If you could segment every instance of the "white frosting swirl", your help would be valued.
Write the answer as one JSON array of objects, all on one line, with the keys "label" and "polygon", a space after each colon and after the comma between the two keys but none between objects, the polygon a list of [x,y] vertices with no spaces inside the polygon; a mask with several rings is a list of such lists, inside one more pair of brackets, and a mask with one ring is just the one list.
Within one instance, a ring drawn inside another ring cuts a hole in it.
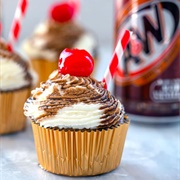
[{"label": "white frosting swirl", "polygon": [[58,71],[54,71],[46,82],[41,83],[40,87],[35,89],[31,92],[32,96],[28,98],[24,106],[24,114],[36,123],[40,124],[40,126],[47,127],[69,128],[78,129],[93,129],[105,127],[110,127],[119,123],[124,123],[124,114],[125,114],[123,106],[120,102],[105,89],[103,87],[103,83],[96,80],[90,77],[82,77],[70,76],[69,74],[63,75],[58,73]]},{"label": "white frosting swirl", "polygon": [[[40,57],[43,59],[45,59],[51,61],[56,61],[57,59],[57,52],[52,50],[53,49],[49,50],[41,47],[43,47],[46,45],[47,41],[46,39],[41,37],[42,36],[37,36],[37,37],[33,39],[33,44],[32,44],[30,39],[25,40],[22,45],[22,49],[26,52],[29,57],[33,59],[36,59]],[[84,49],[90,53],[92,56],[97,43],[95,39],[91,33],[85,32],[87,33],[83,33],[74,45],[72,45],[72,48],[75,48]],[[40,24],[39,24],[36,29],[35,28],[34,34],[42,35],[48,33],[48,22],[44,22]],[[65,46],[64,48],[66,48]]]},{"label": "white frosting swirl", "polygon": [[73,46],[73,48],[84,49],[90,53],[92,56],[93,54],[93,52],[96,45],[96,42],[93,36],[89,33],[84,33]]},{"label": "white frosting swirl", "polygon": [[[0,90],[3,91],[17,89],[27,86],[30,84],[29,80],[25,78],[25,73],[26,73],[22,67],[17,63],[14,61],[7,58],[1,57],[0,64]],[[33,70],[29,70],[29,72],[33,79],[35,80],[36,75]]]},{"label": "white frosting swirl", "polygon": [[[50,127],[69,128],[80,129],[87,128],[91,128],[91,129],[95,128],[99,126],[101,121],[100,118],[102,116],[103,112],[102,110],[99,110],[100,105],[98,104],[91,104],[79,103],[68,107],[64,107],[63,109],[58,110],[57,114],[50,118],[45,118],[40,122],[40,126],[46,127]],[[38,116],[44,113],[43,110],[39,110],[37,106],[31,104],[29,108],[30,111],[24,115],[33,116],[33,117]]]},{"label": "white frosting swirl", "polygon": [[20,87],[25,86],[29,84],[29,81],[25,80],[24,77],[25,74],[24,74],[23,70],[20,65],[19,65],[13,61],[9,61],[8,59],[4,58],[3,57],[0,61],[0,81],[1,81],[0,85],[0,89],[2,90],[15,89]]},{"label": "white frosting swirl", "polygon": [[32,60],[35,59],[36,59],[40,57],[43,59],[50,60],[48,61],[53,61],[57,60],[57,53],[55,51],[46,49],[42,49],[41,47],[45,44],[46,44],[46,40],[45,40],[41,38],[37,38],[32,47],[31,43],[27,40],[26,39],[23,43],[22,48]]}]

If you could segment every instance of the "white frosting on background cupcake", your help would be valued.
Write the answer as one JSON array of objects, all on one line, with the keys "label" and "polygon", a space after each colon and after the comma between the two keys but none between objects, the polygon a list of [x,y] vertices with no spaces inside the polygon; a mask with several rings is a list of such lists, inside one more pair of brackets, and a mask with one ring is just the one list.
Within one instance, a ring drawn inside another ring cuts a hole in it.
[{"label": "white frosting on background cupcake", "polygon": [[[56,22],[48,21],[46,21],[39,24],[33,33],[32,36],[25,40],[22,45],[22,48],[29,57],[33,59],[45,59],[51,61],[56,61],[61,51],[65,48],[69,47],[73,48],[84,49],[90,53],[92,56],[94,53],[95,49],[97,49],[97,41],[92,33],[88,32],[87,32],[77,24],[75,23],[68,23],[60,24]],[[62,45],[59,47],[57,47],[57,44],[52,44],[49,48],[46,46],[49,46],[49,42],[53,42],[55,40],[54,39],[60,43]]]},{"label": "white frosting on background cupcake", "polygon": [[3,90],[10,90],[20,88],[28,85],[29,83],[29,81],[25,79],[25,73],[23,69],[20,65],[13,61],[11,61],[5,58],[1,58],[0,63],[0,89]]},{"label": "white frosting on background cupcake", "polygon": [[36,74],[31,67],[28,61],[27,61],[23,59],[18,55],[14,52],[11,52],[4,48],[5,49],[0,49],[0,91],[9,91],[18,89],[26,87],[29,87],[33,85],[37,79],[37,75]]}]

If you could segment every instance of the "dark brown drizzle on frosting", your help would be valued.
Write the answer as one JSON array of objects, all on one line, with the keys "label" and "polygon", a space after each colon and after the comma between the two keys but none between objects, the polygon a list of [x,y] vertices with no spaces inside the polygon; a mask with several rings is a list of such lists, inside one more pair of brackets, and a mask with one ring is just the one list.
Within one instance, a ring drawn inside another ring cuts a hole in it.
[{"label": "dark brown drizzle on frosting", "polygon": [[[97,127],[98,129],[111,127],[115,125],[124,123],[126,121],[124,117],[124,110],[122,106],[121,110],[118,106],[118,101],[115,97],[110,94],[110,92],[103,88],[103,83],[96,80],[91,77],[79,77],[67,75],[63,75],[56,72],[58,71],[54,71],[50,76],[48,81],[41,83],[40,88],[36,89],[37,90],[32,91],[32,95],[26,102],[24,107],[25,111],[28,111],[29,102],[34,104],[39,105],[39,110],[44,110],[45,113],[38,118],[33,120],[33,117],[29,117],[37,124],[46,118],[56,115],[57,111],[62,108],[68,106],[82,102],[87,104],[92,103],[100,104],[100,108],[103,112],[103,115],[101,117],[102,120],[99,126]],[[38,101],[37,97],[43,93],[49,86],[54,85],[53,90],[51,94],[47,96],[46,100]]]},{"label": "dark brown drizzle on frosting", "polygon": [[8,50],[8,46],[7,45],[4,41],[0,40],[0,50]]},{"label": "dark brown drizzle on frosting", "polygon": [[38,40],[36,39],[41,39],[45,40],[46,43],[38,48],[46,50],[46,49],[51,50],[57,53],[57,59],[59,56],[60,52],[66,48],[72,48],[75,43],[85,31],[85,30],[74,22],[73,21],[69,21],[65,23],[58,23],[52,20],[47,20],[49,21],[45,22],[48,27],[47,28],[47,32],[43,34],[44,33],[35,33],[29,38],[29,42],[32,47],[36,47],[34,43]]},{"label": "dark brown drizzle on frosting", "polygon": [[[21,57],[17,53],[8,51],[7,46],[3,41],[0,41],[0,61],[3,58],[5,58],[9,61],[13,61],[21,66],[25,73],[24,79],[25,78],[29,83],[29,84],[23,87],[18,88],[20,89],[31,86],[32,84],[32,80],[33,80],[31,75],[28,70],[29,68],[29,63],[26,61]],[[0,92],[5,92],[4,91],[4,90],[2,91],[0,88]],[[12,91],[10,90],[6,90],[6,92],[8,91]],[[14,88],[13,90],[15,90]],[[13,69],[12,70],[13,72]]]}]

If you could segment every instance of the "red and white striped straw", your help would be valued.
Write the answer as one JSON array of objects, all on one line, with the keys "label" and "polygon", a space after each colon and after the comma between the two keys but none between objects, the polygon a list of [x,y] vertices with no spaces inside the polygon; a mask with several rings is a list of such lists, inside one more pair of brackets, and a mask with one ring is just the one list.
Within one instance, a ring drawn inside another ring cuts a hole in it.
[{"label": "red and white striped straw", "polygon": [[107,88],[107,87],[110,83],[110,82],[113,78],[119,63],[121,59],[127,45],[130,39],[131,33],[129,30],[125,30],[125,31],[122,37],[119,39],[114,52],[112,58],[108,67],[105,72],[105,74],[103,78],[103,82],[105,83],[104,88],[108,89]]},{"label": "red and white striped straw", "polygon": [[9,39],[8,45],[10,50],[12,50],[15,43],[16,42],[17,42],[20,32],[21,28],[22,21],[25,15],[28,5],[28,0],[19,0],[15,13],[11,28],[10,30]]}]

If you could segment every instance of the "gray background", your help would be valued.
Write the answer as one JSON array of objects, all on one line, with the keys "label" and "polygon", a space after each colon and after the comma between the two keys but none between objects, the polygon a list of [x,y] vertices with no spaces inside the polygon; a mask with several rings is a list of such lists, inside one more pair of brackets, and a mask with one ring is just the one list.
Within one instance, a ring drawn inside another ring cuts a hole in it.
[{"label": "gray background", "polygon": [[[81,4],[80,13],[77,20],[86,28],[91,30],[95,33],[100,44],[106,44],[112,46],[113,40],[114,15],[114,0],[81,0]],[[58,0],[29,0],[29,5],[26,16],[25,17],[23,22],[22,29],[18,43],[19,44],[23,39],[31,34],[36,25],[47,18],[49,5],[55,2],[58,2]],[[8,36],[13,18],[18,0],[0,0],[2,5],[2,9],[3,29],[3,34],[6,40]]]}]

